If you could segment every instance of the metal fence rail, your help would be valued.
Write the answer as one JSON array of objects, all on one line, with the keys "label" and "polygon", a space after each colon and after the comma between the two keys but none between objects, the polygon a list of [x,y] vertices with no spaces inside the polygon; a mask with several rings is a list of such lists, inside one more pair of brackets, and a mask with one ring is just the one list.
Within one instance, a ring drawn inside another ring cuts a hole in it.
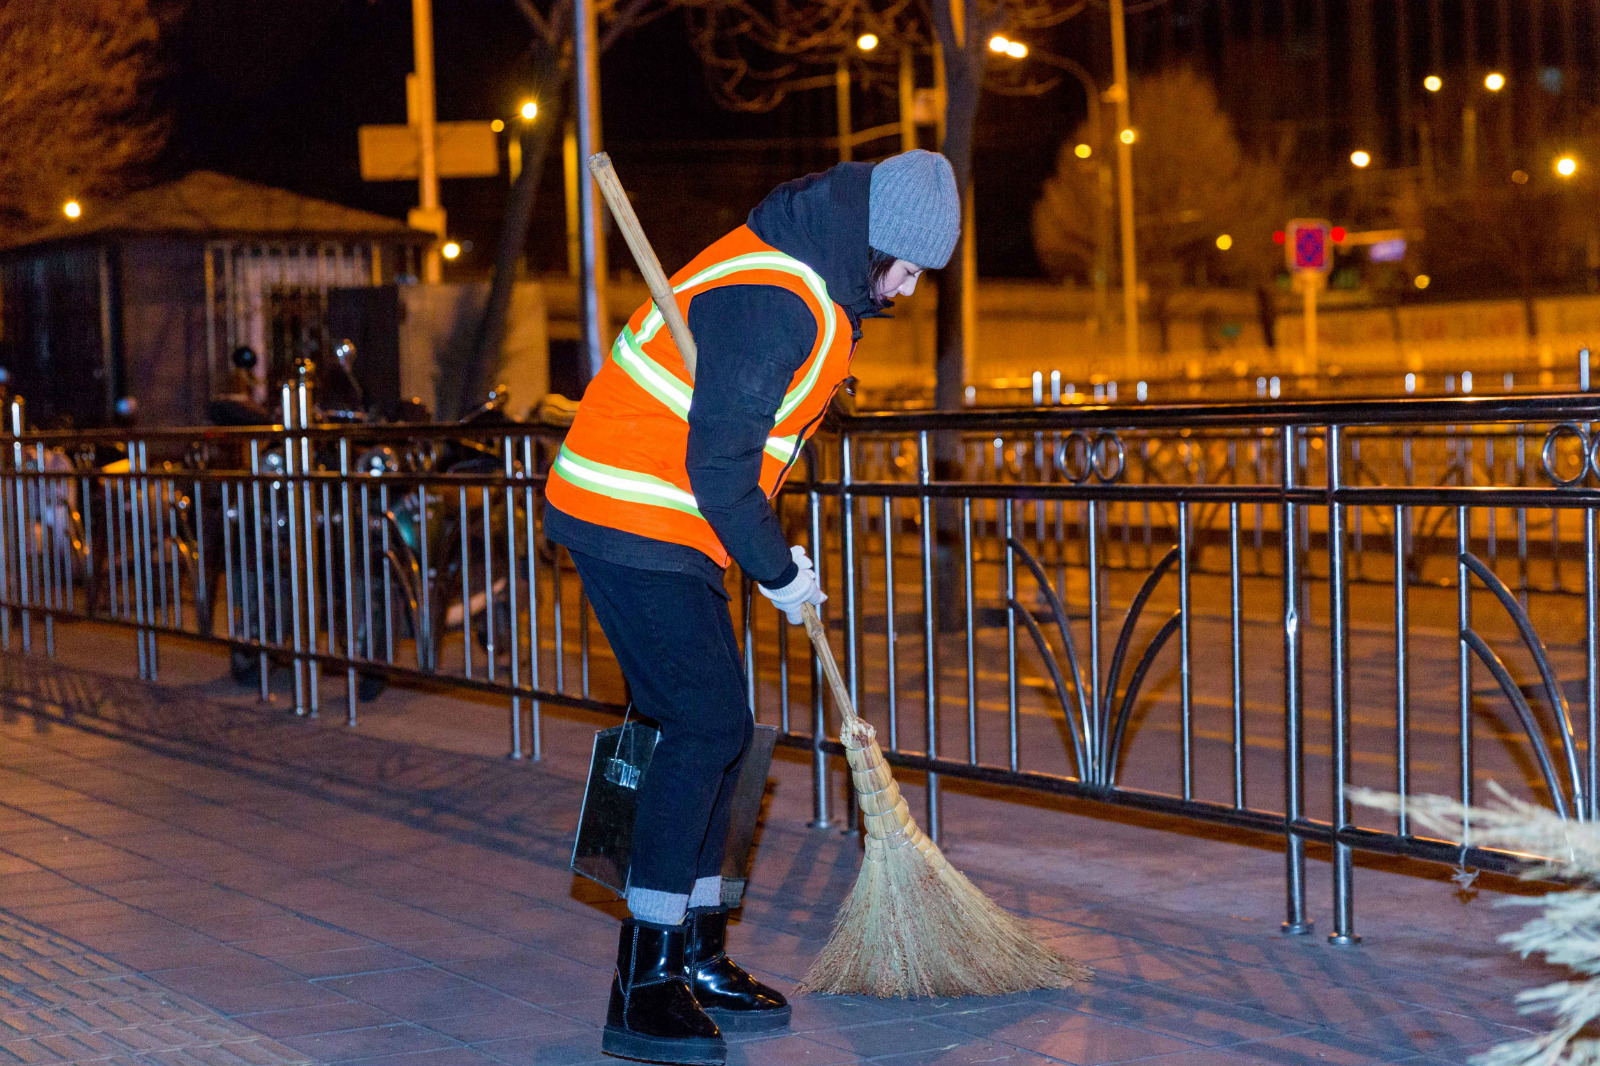
[{"label": "metal fence rail", "polygon": [[[1352,813],[1345,796],[1353,784],[1472,798],[1488,776],[1577,820],[1600,817],[1600,578],[1596,571],[1600,400],[1566,396],[884,414],[853,417],[813,443],[778,504],[786,526],[818,559],[851,693],[899,766],[924,775],[927,830],[939,835],[944,782],[961,779],[1035,789],[1285,835],[1287,930],[1308,931],[1306,846],[1332,848],[1333,941],[1354,941],[1354,848],[1505,869],[1512,856],[1412,834],[1404,818]],[[442,681],[507,697],[510,754],[539,757],[546,704],[621,711],[621,679],[592,626],[571,562],[542,536],[542,486],[561,431],[520,425],[312,426],[310,391],[302,383],[284,390],[285,426],[135,435],[25,433],[16,406],[0,451],[0,644],[53,651],[58,620],[90,620],[131,629],[142,677],[159,673],[159,636],[177,633],[227,644],[235,677],[267,698],[274,664],[292,668],[294,712],[314,715],[340,679],[347,722],[391,680]],[[809,651],[742,580],[735,583],[753,709],[812,759],[815,821],[831,821],[834,756],[818,668]]]}]

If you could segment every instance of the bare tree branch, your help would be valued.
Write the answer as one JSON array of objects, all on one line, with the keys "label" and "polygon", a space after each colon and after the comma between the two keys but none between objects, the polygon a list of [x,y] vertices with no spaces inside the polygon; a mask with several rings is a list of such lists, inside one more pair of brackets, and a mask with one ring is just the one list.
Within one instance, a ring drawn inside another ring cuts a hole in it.
[{"label": "bare tree branch", "polygon": [[0,145],[0,239],[59,216],[64,200],[115,194],[137,181],[165,144],[168,128],[165,117],[152,111],[148,102],[159,70],[157,56],[161,27],[145,0],[80,0],[64,5],[52,0],[8,0],[0,6]]}]

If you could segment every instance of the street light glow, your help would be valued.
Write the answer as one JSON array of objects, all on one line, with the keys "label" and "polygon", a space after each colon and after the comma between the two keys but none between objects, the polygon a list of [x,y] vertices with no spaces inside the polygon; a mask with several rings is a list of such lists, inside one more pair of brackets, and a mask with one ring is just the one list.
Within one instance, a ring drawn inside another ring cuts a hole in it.
[{"label": "street light glow", "polygon": [[1218,236],[1215,242],[1216,246],[1219,250],[1226,251],[1232,247],[1233,243],[1233,238],[1228,234],[1225,233]]},{"label": "street light glow", "polygon": [[989,45],[991,51],[998,53],[1005,53],[1011,42],[1004,36],[997,34],[990,38]]},{"label": "street light glow", "polygon": [[81,204],[74,200],[69,200],[63,206],[63,212],[66,217],[70,219],[76,219],[80,217],[82,212]]},{"label": "street light glow", "polygon": [[1350,160],[1353,165],[1358,168],[1366,168],[1371,162],[1371,157],[1369,153],[1363,150],[1357,150],[1351,153]]},{"label": "street light glow", "polygon": [[870,51],[876,48],[879,43],[879,38],[874,34],[869,32],[861,35],[856,42],[858,48],[863,51]]},{"label": "street light glow", "polygon": [[1079,143],[1074,150],[1075,155],[1080,159],[1088,159],[1092,154],[1092,147],[1086,143]]},{"label": "street light glow", "polygon": [[538,109],[537,101],[529,100],[521,105],[519,114],[524,121],[532,121],[537,117]]},{"label": "street light glow", "polygon": [[1023,42],[1013,41],[1008,43],[1006,50],[1006,54],[1013,59],[1022,59],[1026,57],[1028,53],[1028,48]]},{"label": "street light glow", "polygon": [[1571,177],[1576,173],[1577,167],[1577,162],[1572,156],[1563,156],[1556,161],[1555,166],[1555,170],[1558,175],[1564,178]]},{"label": "street light glow", "polygon": [[1417,274],[1414,279],[1414,285],[1419,290],[1424,290],[1428,288],[1431,282],[1430,276],[1426,274]]},{"label": "street light glow", "polygon": [[1124,144],[1131,145],[1136,142],[1137,136],[1135,130],[1130,127],[1121,131],[1119,135],[1119,140]]},{"label": "street light glow", "polygon": [[1506,85],[1506,79],[1500,72],[1492,72],[1485,77],[1484,84],[1487,89],[1492,92],[1498,92]]},{"label": "street light glow", "polygon": [[456,241],[448,241],[441,247],[441,253],[444,258],[448,260],[454,260],[459,257],[461,250],[461,246]]},{"label": "street light glow", "polygon": [[503,120],[497,119],[493,119],[490,124],[492,132],[498,133],[503,131],[505,127]]},{"label": "street light glow", "polygon": [[1440,77],[1436,75],[1428,75],[1423,82],[1424,86],[1427,91],[1437,93],[1442,89],[1443,83]]}]

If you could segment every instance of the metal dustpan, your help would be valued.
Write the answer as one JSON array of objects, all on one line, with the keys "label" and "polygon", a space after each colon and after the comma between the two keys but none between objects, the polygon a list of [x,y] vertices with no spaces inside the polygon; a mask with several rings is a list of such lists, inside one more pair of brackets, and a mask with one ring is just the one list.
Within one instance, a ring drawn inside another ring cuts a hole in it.
[{"label": "metal dustpan", "polygon": [[[639,786],[648,767],[660,733],[654,726],[629,717],[621,725],[597,731],[570,869],[625,896],[627,890]],[[752,744],[744,760],[734,794],[722,875],[742,888],[778,733],[776,727],[756,725]]]}]

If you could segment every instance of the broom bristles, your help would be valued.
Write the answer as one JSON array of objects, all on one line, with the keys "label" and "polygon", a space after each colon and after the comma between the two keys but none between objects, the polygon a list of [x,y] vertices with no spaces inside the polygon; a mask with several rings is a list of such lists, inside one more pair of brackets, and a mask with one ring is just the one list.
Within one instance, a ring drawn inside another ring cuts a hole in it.
[{"label": "broom bristles", "polygon": [[841,732],[868,828],[865,860],[853,890],[841,910],[829,940],[799,986],[799,991],[888,997],[997,995],[1048,987],[1065,987],[1090,976],[1089,969],[1042,945],[1024,924],[994,903],[946,860],[938,848],[916,825],[890,774],[870,726],[855,719]]}]

